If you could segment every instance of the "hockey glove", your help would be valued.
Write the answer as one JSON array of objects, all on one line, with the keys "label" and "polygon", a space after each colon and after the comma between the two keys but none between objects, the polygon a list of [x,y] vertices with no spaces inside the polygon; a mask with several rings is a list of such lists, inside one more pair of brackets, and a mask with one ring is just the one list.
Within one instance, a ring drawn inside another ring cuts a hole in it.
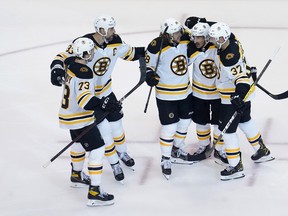
[{"label": "hockey glove", "polygon": [[145,57],[145,47],[135,47],[135,55],[133,59],[133,60],[137,60],[141,57]]},{"label": "hockey glove", "polygon": [[146,77],[145,80],[148,86],[149,85],[151,87],[156,86],[159,82],[159,78],[160,78],[154,71],[150,71],[146,73]]},{"label": "hockey glove", "polygon": [[117,101],[114,99],[107,97],[102,97],[100,100],[100,105],[102,109],[102,110],[110,112],[120,111],[122,108],[121,104]]},{"label": "hockey glove", "polygon": [[64,82],[65,78],[65,72],[64,68],[60,65],[55,65],[51,70],[51,83],[56,86],[62,86],[62,85],[65,81]]},{"label": "hockey glove", "polygon": [[241,95],[235,94],[233,96],[232,94],[230,99],[231,103],[237,112],[242,113],[243,113],[244,109],[244,104],[245,104],[243,100],[240,96]]},{"label": "hockey glove", "polygon": [[205,18],[203,18],[192,16],[193,17],[188,17],[185,22],[185,25],[190,29],[192,29],[194,25],[198,23],[199,22],[207,22]]},{"label": "hockey glove", "polygon": [[250,88],[250,85],[245,83],[240,83],[236,85],[236,89],[234,94],[231,95],[230,99],[231,103],[237,112],[242,113],[244,113],[243,112],[245,108],[244,104],[245,104],[244,98],[245,98]]},{"label": "hockey glove", "polygon": [[255,82],[255,81],[257,78],[257,68],[255,67],[251,67],[250,69],[250,73],[254,82]]}]

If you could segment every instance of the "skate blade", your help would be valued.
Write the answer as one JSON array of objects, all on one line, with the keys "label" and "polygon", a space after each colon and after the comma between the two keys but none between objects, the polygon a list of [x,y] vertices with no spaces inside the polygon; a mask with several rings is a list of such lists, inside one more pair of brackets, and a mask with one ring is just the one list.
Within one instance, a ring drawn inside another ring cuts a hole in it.
[{"label": "skate blade", "polygon": [[163,174],[163,175],[167,181],[168,179],[169,181],[170,175]]},{"label": "skate blade", "polygon": [[77,183],[71,182],[70,187],[75,188],[81,188],[88,187],[88,185],[86,184],[81,183]]},{"label": "skate blade", "polygon": [[116,179],[117,183],[118,182],[122,185],[124,185],[124,180],[117,181]]},{"label": "skate blade", "polygon": [[135,171],[135,170],[134,166],[128,167],[130,166],[125,166],[128,168],[133,171]]},{"label": "skate blade", "polygon": [[241,172],[239,172],[229,176],[222,176],[219,178],[223,181],[225,181],[237,179],[245,177],[245,175],[243,171]]},{"label": "skate blade", "polygon": [[107,206],[112,205],[114,204],[114,200],[107,201],[93,200],[88,200],[87,202],[87,206],[92,207]]},{"label": "skate blade", "polygon": [[276,158],[271,156],[267,155],[269,156],[265,156],[253,162],[256,163],[262,163],[271,161],[275,159]]},{"label": "skate blade", "polygon": [[186,161],[181,159],[175,158],[171,158],[170,161],[171,159],[171,163],[175,164],[186,165],[191,165],[195,163],[198,163],[200,161]]}]

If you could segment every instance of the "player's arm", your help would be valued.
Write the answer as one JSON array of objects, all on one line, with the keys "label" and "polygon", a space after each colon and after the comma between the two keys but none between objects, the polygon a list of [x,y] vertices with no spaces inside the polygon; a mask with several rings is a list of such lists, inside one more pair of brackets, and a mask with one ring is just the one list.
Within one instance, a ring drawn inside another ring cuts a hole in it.
[{"label": "player's arm", "polygon": [[57,54],[50,65],[51,73],[51,83],[56,86],[62,86],[63,82],[64,84],[65,76],[65,65],[64,61],[73,53],[72,49],[72,45],[70,44],[65,52]]},{"label": "player's arm", "polygon": [[217,22],[211,21],[207,21],[206,18],[202,17],[190,16],[192,17],[188,17],[185,22],[185,26],[186,26],[190,29],[192,29],[194,25],[198,23],[198,22],[202,22],[207,23],[211,26],[212,25]]}]

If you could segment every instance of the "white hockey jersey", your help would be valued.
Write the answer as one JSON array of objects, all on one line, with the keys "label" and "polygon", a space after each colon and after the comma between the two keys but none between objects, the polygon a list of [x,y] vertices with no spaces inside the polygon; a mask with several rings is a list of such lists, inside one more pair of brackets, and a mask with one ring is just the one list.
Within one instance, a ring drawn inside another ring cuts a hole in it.
[{"label": "white hockey jersey", "polygon": [[59,119],[60,127],[66,129],[78,129],[82,128],[91,124],[95,121],[94,110],[84,110],[85,105],[89,102],[92,97],[94,97],[94,84],[93,73],[91,69],[84,65],[75,63],[71,70],[68,65],[66,78],[65,83],[63,90],[62,102],[61,107],[59,111]]},{"label": "white hockey jersey", "polygon": [[[97,77],[95,84],[95,94],[98,98],[102,98],[104,96],[108,96],[112,91],[112,79],[111,75],[114,68],[117,60],[119,57],[125,60],[129,61],[133,59],[135,54],[135,47],[131,47],[131,46],[123,42],[119,35],[115,35],[112,41],[111,41],[103,47],[100,47],[93,37],[93,33],[82,36],[89,38],[93,41],[95,45],[94,56],[93,60],[87,64],[91,69]],[[57,60],[63,63],[65,59],[73,54],[73,50],[71,44],[66,51],[67,52],[59,53],[54,59],[56,65]]]},{"label": "white hockey jersey", "polygon": [[193,96],[201,99],[208,100],[219,99],[220,97],[219,93],[216,86],[216,81],[218,70],[216,66],[214,61],[216,48],[213,44],[209,43],[201,50],[196,48],[193,42],[191,42],[188,49],[189,65],[192,65],[192,86]]},{"label": "white hockey jersey", "polygon": [[[162,52],[160,56],[158,67],[156,73],[160,76],[159,82],[156,86],[156,96],[158,99],[172,101],[185,99],[192,91],[188,69],[187,46],[189,42],[189,36],[185,33],[182,37],[180,43],[176,46],[172,46],[165,40],[162,47]],[[155,71],[156,69],[157,61],[160,51],[161,38],[159,37],[153,40],[149,45],[146,52],[147,71],[151,70]]]},{"label": "white hockey jersey", "polygon": [[[220,94],[222,104],[231,104],[230,100],[231,94],[235,93],[236,85],[241,83],[245,84],[249,84],[251,86],[253,82],[251,77],[248,76],[246,68],[246,61],[244,56],[242,47],[239,41],[235,39],[233,35],[230,37],[230,41],[229,45],[226,49],[222,50],[215,50],[215,63],[219,70],[219,74],[216,80],[216,85],[218,90]],[[254,96],[254,88],[246,99],[246,101],[250,101]]]}]

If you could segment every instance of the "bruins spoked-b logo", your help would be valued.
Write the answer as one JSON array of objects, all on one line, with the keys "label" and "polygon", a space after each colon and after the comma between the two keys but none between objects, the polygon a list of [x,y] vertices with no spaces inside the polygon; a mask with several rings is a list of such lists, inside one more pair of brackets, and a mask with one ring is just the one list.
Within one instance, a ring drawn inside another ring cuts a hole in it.
[{"label": "bruins spoked-b logo", "polygon": [[101,58],[97,61],[95,63],[93,67],[93,69],[94,73],[98,76],[103,76],[107,71],[111,62],[110,58],[106,57],[103,57]]},{"label": "bruins spoked-b logo", "polygon": [[171,69],[175,75],[182,76],[186,74],[188,70],[187,61],[185,56],[184,55],[180,55],[176,57],[171,61],[171,66],[170,64]]},{"label": "bruins spoked-b logo", "polygon": [[215,65],[214,60],[210,59],[206,59],[204,60],[199,64],[199,68],[203,76],[209,79],[211,79],[215,77],[216,77],[217,73],[218,69],[217,71],[217,66]]}]

